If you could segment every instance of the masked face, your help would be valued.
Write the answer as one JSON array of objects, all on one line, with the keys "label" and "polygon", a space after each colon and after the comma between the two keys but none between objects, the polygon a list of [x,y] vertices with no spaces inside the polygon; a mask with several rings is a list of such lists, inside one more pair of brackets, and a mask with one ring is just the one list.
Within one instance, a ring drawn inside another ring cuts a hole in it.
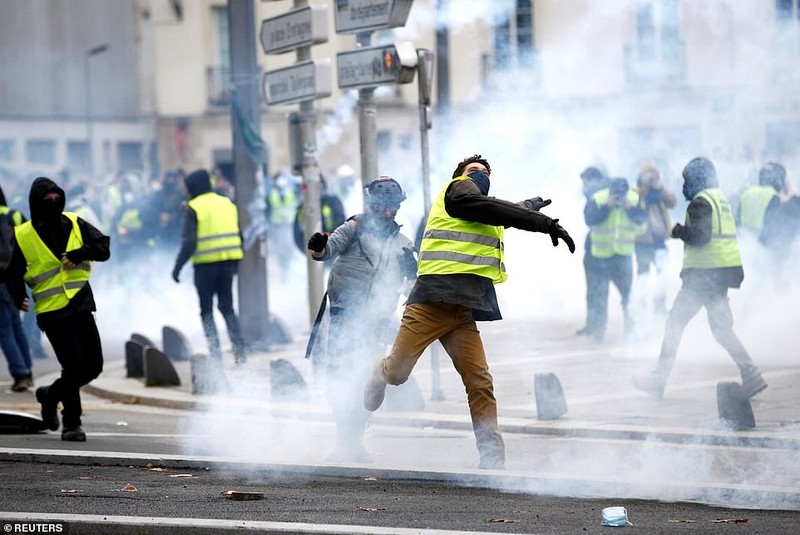
[{"label": "masked face", "polygon": [[64,199],[56,192],[51,192],[46,194],[42,201],[40,212],[41,218],[44,223],[57,223],[59,220],[64,207]]},{"label": "masked face", "polygon": [[489,177],[485,172],[481,171],[473,171],[468,174],[471,180],[476,183],[480,190],[483,195],[487,195],[490,187],[490,181]]},{"label": "masked face", "polygon": [[694,197],[698,191],[696,189],[689,181],[684,181],[682,189],[682,193],[684,197],[687,201],[691,201]]}]

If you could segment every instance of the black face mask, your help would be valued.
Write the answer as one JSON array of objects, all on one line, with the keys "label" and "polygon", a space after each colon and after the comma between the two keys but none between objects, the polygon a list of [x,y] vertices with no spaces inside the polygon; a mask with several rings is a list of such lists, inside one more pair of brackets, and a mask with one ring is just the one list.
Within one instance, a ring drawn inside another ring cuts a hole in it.
[{"label": "black face mask", "polygon": [[480,190],[483,195],[488,195],[489,190],[490,186],[490,180],[488,175],[482,171],[473,171],[467,175],[472,181],[476,183]]},{"label": "black face mask", "polygon": [[63,203],[61,199],[46,198],[42,200],[40,207],[39,214],[43,223],[47,224],[51,224],[59,222],[63,207]]},{"label": "black face mask", "polygon": [[687,201],[691,201],[694,197],[700,190],[694,185],[685,180],[682,189],[682,193],[684,197]]}]

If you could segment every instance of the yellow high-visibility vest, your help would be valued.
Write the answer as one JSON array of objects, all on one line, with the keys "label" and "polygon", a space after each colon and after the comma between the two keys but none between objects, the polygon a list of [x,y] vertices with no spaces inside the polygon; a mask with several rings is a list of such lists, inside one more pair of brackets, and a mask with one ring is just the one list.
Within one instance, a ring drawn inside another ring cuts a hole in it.
[{"label": "yellow high-visibility vest", "polygon": [[473,274],[491,279],[495,284],[504,282],[507,278],[504,262],[503,227],[483,224],[452,217],[447,214],[444,205],[445,192],[452,182],[468,179],[465,175],[449,181],[441,191],[432,206],[426,225],[420,248],[418,268],[418,275]]},{"label": "yellow high-visibility vest", "polygon": [[[616,255],[625,256],[630,256],[634,254],[636,236],[641,233],[644,225],[633,223],[623,206],[614,206],[609,210],[609,215],[603,222],[590,227],[591,237],[591,256],[598,258],[610,258]],[[610,195],[609,187],[596,192],[592,196],[592,200],[598,207],[606,204]],[[639,194],[629,189],[626,195],[626,199],[630,205],[637,205],[639,201]]]},{"label": "yellow high-visibility vest", "polygon": [[[736,233],[735,220],[730,205],[719,188],[710,188],[701,191],[694,198],[701,197],[708,201],[712,209],[712,231],[711,240],[703,246],[684,244],[683,268],[700,268],[705,269],[742,266]],[[685,224],[690,227],[691,221],[687,211]]]},{"label": "yellow high-visibility vest", "polygon": [[292,222],[295,216],[295,212],[298,204],[298,200],[293,188],[289,188],[284,191],[283,198],[277,187],[273,187],[270,191],[268,200],[270,207],[270,223],[278,225]]},{"label": "yellow high-visibility vest", "polygon": [[209,192],[196,196],[187,203],[195,211],[197,218],[197,246],[192,258],[193,264],[209,263],[230,260],[238,260],[243,258],[242,242],[239,234],[238,213],[238,207],[228,198],[213,192]]},{"label": "yellow high-visibility vest", "polygon": [[[73,268],[64,267],[61,262],[44,243],[30,221],[15,227],[15,237],[28,265],[27,271],[24,277],[25,282],[31,290],[36,313],[44,313],[64,308],[75,295],[88,283],[91,269],[90,263],[85,261]],[[65,251],[72,251],[83,246],[82,236],[77,222],[78,216],[70,212],[62,213],[72,221],[72,227]]]},{"label": "yellow high-visibility vest", "polygon": [[767,208],[771,201],[778,196],[777,191],[771,186],[756,185],[749,188],[742,194],[740,201],[740,222],[742,227],[752,231],[759,235],[763,229],[765,216]]}]

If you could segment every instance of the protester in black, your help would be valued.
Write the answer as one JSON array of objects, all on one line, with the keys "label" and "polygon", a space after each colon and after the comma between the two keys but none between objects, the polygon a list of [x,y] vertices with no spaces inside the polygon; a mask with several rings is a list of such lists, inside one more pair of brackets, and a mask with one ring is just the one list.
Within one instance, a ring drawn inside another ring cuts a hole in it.
[{"label": "protester in black", "polygon": [[[104,261],[110,259],[110,238],[73,213],[64,212],[65,193],[55,182],[43,176],[33,181],[29,195],[31,221],[15,227],[15,237],[11,260],[8,267],[6,284],[16,307],[27,312],[29,307],[25,284],[32,288],[38,324],[47,337],[62,368],[60,377],[48,387],[41,387],[36,390],[36,397],[41,405],[41,414],[45,427],[56,431],[59,426],[57,404],[62,402],[62,441],[86,441],[86,436],[81,426],[82,407],[79,388],[97,377],[103,370],[103,356],[100,338],[94,318],[96,306],[88,279],[89,261]],[[56,276],[63,282],[53,284]],[[55,276],[49,266],[55,266]]]}]

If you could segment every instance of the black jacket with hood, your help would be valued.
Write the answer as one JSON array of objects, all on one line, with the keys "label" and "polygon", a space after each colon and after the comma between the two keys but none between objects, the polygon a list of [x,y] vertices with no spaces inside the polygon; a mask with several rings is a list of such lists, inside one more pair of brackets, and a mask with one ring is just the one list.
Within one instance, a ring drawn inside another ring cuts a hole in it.
[{"label": "black jacket with hood", "polygon": [[[32,184],[29,196],[31,223],[43,242],[58,259],[65,250],[72,227],[72,222],[62,214],[65,204],[65,193],[55,182],[45,177],[37,177]],[[69,260],[75,263],[86,261],[104,261],[110,259],[110,238],[82,219],[78,218],[78,225],[83,241],[83,246],[68,253]],[[88,283],[70,301],[66,307],[37,315],[37,323],[44,331],[62,318],[79,313],[96,311],[96,307],[91,287]],[[27,294],[24,278],[27,268],[27,262],[23,253],[14,240],[11,260],[6,273],[6,284],[15,305],[20,309]],[[45,196],[52,192],[57,193],[60,197],[53,202],[46,201]],[[32,309],[34,303],[29,303]]]}]

